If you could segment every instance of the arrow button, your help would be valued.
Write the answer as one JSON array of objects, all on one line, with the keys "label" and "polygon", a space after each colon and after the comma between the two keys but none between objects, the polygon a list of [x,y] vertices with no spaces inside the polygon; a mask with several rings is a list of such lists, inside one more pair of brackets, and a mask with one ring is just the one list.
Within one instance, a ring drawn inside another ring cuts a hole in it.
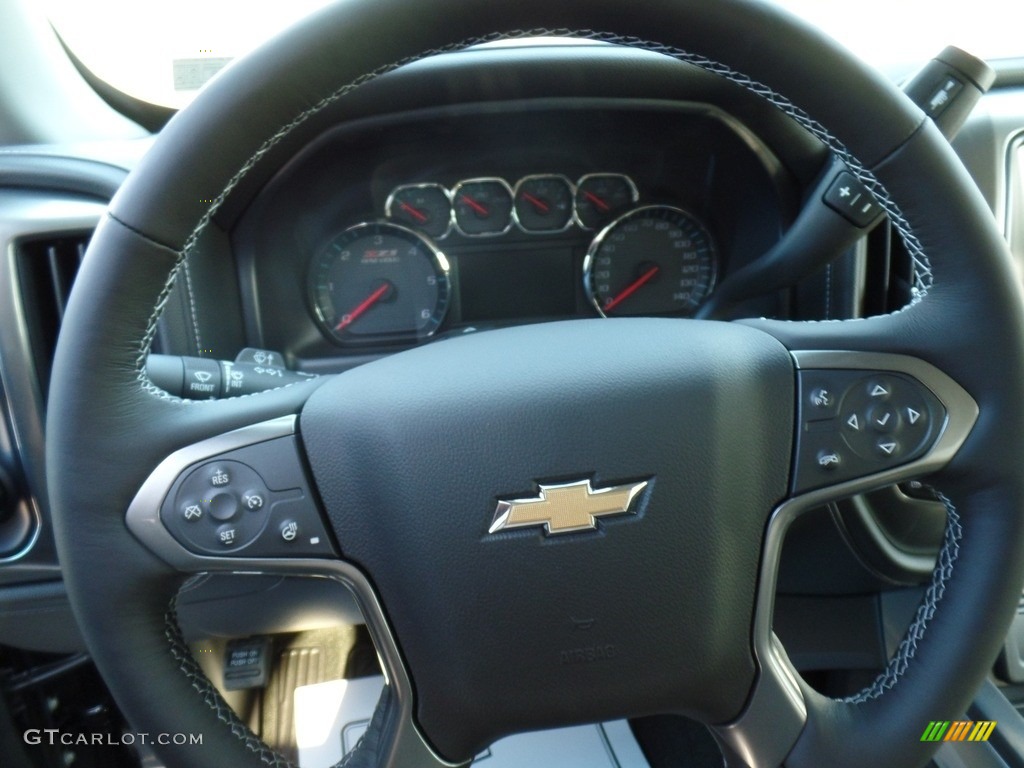
[{"label": "arrow button", "polygon": [[860,431],[861,427],[858,417],[856,413],[853,413],[846,421],[847,426],[856,431]]},{"label": "arrow button", "polygon": [[898,445],[897,442],[889,440],[890,441],[879,441],[877,444],[878,449],[886,456],[891,457],[895,455],[898,449]]},{"label": "arrow button", "polygon": [[917,424],[922,418],[922,413],[910,407],[906,408],[907,419],[908,423],[912,426]]}]

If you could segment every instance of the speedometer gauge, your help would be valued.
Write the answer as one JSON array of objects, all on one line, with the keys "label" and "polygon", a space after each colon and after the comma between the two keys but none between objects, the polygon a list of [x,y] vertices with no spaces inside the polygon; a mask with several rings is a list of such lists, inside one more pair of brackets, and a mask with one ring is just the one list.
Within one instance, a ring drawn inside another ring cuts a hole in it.
[{"label": "speedometer gauge", "polygon": [[591,301],[602,316],[621,315],[691,315],[711,293],[716,275],[716,257],[711,236],[698,220],[680,209],[667,206],[646,206],[630,212],[610,224],[596,236],[584,261],[584,286]]},{"label": "speedometer gauge", "polygon": [[360,224],[349,228],[332,238],[314,260],[311,271],[310,285],[315,312],[322,327],[338,342],[367,344],[421,339],[432,335],[444,319],[449,299],[448,263],[444,255],[425,237],[409,229],[393,224],[380,222]]}]

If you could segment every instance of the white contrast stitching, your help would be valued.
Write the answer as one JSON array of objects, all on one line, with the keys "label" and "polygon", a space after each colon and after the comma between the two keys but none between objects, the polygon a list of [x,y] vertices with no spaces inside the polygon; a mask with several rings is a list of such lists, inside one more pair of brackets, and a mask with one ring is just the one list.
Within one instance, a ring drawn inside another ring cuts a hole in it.
[{"label": "white contrast stitching", "polygon": [[[589,30],[534,29],[484,35],[423,52],[380,67],[349,82],[299,114],[265,141],[230,179],[220,194],[216,196],[185,241],[183,248],[177,255],[180,263],[194,250],[198,239],[229,194],[264,156],[294,130],[310,118],[362,85],[382,75],[424,58],[498,40],[545,36],[571,37],[628,46],[659,53],[693,65],[729,80],[764,98],[800,124],[838,156],[873,195],[903,239],[914,266],[914,286],[910,306],[924,298],[933,281],[931,265],[920,243],[903,215],[879,180],[857,160],[839,140],[803,110],[769,87],[710,58],[639,38]],[[184,400],[164,393],[149,381],[144,364],[160,313],[155,313],[141,341],[138,361],[139,381],[144,390],[161,398],[181,403],[216,402]],[[168,285],[173,285],[176,269],[168,279]],[[158,301],[166,302],[166,286]],[[846,319],[829,322],[851,322]]]},{"label": "white contrast stitching", "polygon": [[[858,161],[836,137],[804,111],[767,86],[707,57],[633,37],[623,37],[607,32],[535,29],[488,35],[463,41],[408,57],[358,77],[302,112],[265,141],[231,178],[197,223],[178,255],[178,267],[193,250],[199,238],[229,194],[267,153],[304,122],[365,83],[405,65],[427,57],[497,40],[541,36],[573,37],[628,46],[663,54],[721,76],[764,98],[797,122],[826,145],[870,191],[903,239],[914,266],[914,284],[910,306],[922,300],[933,282],[931,265],[920,243],[900,210],[878,179]],[[875,698],[894,686],[905,671],[942,596],[956,560],[962,532],[954,506],[942,496],[949,515],[946,539],[930,588],[914,622],[889,667],[869,689],[844,701],[855,703]],[[167,614],[167,635],[180,666],[207,703],[238,737],[266,763],[274,768],[291,768],[291,764],[264,744],[235,717],[200,670],[182,641],[173,603]],[[160,294],[139,348],[137,363],[139,382],[146,392],[178,402],[212,402],[208,401],[187,401],[172,397],[152,384],[145,372],[145,361],[160,312],[165,304],[177,272],[174,268]],[[851,322],[846,320],[827,320],[823,322]]]},{"label": "white contrast stitching", "polygon": [[[215,713],[219,720],[229,726],[232,733],[244,743],[245,747],[256,753],[261,761],[272,768],[298,768],[292,762],[267,745],[241,721],[212,684],[193,657],[184,640],[177,618],[177,594],[172,601],[165,615],[165,636],[169,643],[171,655],[177,662],[180,669],[203,700]],[[200,577],[194,577],[181,588],[186,590],[193,580]]]},{"label": "white contrast stitching", "polygon": [[[196,584],[206,580],[209,574],[199,573],[186,580],[172,600],[165,615],[164,633],[170,647],[170,651],[180,670],[209,707],[213,709],[218,719],[230,727],[231,732],[243,742],[246,748],[256,753],[261,761],[272,768],[299,768],[295,764],[262,741],[237,715],[225,701],[198,664],[184,639],[177,616],[178,598]],[[364,740],[361,736],[353,749],[347,753],[331,768],[344,768],[358,752]]]},{"label": "white contrast stitching", "polygon": [[190,312],[196,348],[198,357],[202,357],[203,346],[198,318],[197,304],[193,288],[189,267],[188,252],[185,257],[181,260],[181,268],[185,279],[184,281],[188,296],[190,307]]},{"label": "white contrast stitching", "polygon": [[916,653],[919,644],[944,595],[958,557],[963,532],[959,516],[954,506],[946,496],[937,493],[937,497],[945,505],[947,512],[947,523],[943,546],[940,551],[932,579],[914,619],[895,654],[885,669],[875,680],[872,685],[857,694],[841,700],[845,703],[857,704],[876,699],[894,687],[907,670]]},{"label": "white contrast stitching", "polygon": [[825,306],[825,319],[827,320],[831,319],[831,308],[833,284],[832,285],[833,268],[831,263],[826,265],[826,283]]}]

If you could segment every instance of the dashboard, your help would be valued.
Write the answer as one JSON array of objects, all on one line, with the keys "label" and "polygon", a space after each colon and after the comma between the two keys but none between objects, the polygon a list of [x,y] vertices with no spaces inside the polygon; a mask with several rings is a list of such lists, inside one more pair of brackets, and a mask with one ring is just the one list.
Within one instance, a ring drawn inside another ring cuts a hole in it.
[{"label": "dashboard", "polygon": [[435,336],[526,322],[617,315],[692,316],[712,293],[717,280],[757,258],[776,242],[794,214],[798,190],[770,149],[744,125],[711,104],[592,102],[504,105],[463,111],[435,110],[354,124],[326,133],[272,179],[241,218],[232,236],[251,327],[264,346],[294,358],[319,358],[414,345]]},{"label": "dashboard", "polygon": [[[330,374],[419,344],[510,325],[622,315],[694,316],[728,278],[770,251],[795,220],[827,157],[820,146],[793,132],[781,114],[732,86],[642,53],[595,46],[569,54],[524,52],[500,63],[485,51],[464,52],[381,78],[348,104],[344,116],[329,112],[315,137],[284,145],[268,171],[234,192],[190,260],[168,302],[155,342],[161,354],[232,360],[244,347],[279,352],[291,370]],[[0,643],[59,651],[76,650],[79,642],[64,596],[46,509],[43,432],[49,347],[38,338],[56,335],[62,305],[44,318],[40,297],[52,283],[68,288],[84,244],[126,167],[136,164],[107,154],[142,154],[138,149],[37,149],[0,158],[9,175],[0,192],[0,236],[10,257],[0,273],[0,367],[7,414],[0,426],[0,476],[18,521],[31,535],[10,534],[17,545],[0,552],[0,584],[9,585],[0,613],[8,617]],[[946,510],[922,489],[889,488],[833,506],[793,528],[783,563],[777,626],[800,670],[859,669],[878,639],[875,605],[863,595],[926,582],[943,532]],[[742,302],[731,316],[827,319],[889,311],[906,301],[912,279],[907,261],[884,224],[820,274]],[[957,146],[998,216],[1005,216],[1017,258],[1024,258],[1024,162],[1020,89],[1009,87],[988,95]],[[819,616],[842,610],[866,615],[864,636],[833,638]],[[203,632],[231,634],[233,615],[212,601]],[[446,69],[442,85],[427,91],[417,77],[432,66]],[[278,614],[253,595],[270,633]],[[902,605],[885,607],[905,624]],[[111,183],[93,183],[116,167]]]}]

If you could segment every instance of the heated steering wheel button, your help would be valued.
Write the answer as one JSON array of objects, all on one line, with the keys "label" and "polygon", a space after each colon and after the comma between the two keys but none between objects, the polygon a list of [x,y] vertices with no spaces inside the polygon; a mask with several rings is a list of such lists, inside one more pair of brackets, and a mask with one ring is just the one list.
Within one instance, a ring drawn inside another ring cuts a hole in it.
[{"label": "heated steering wheel button", "polygon": [[239,509],[238,501],[234,494],[223,492],[213,496],[209,503],[208,508],[211,517],[219,521],[226,522],[234,518]]},{"label": "heated steering wheel button", "polygon": [[[293,492],[288,498],[270,497],[264,510],[268,521],[263,531],[246,549],[247,555],[255,557],[294,557],[299,556],[330,557],[335,555],[334,547],[324,525],[318,508],[307,493]],[[251,519],[254,515],[244,515],[243,520]]]},{"label": "heated steering wheel button", "polygon": [[280,526],[280,535],[283,541],[291,543],[299,537],[300,532],[298,523],[293,520],[289,519],[282,522]]}]

